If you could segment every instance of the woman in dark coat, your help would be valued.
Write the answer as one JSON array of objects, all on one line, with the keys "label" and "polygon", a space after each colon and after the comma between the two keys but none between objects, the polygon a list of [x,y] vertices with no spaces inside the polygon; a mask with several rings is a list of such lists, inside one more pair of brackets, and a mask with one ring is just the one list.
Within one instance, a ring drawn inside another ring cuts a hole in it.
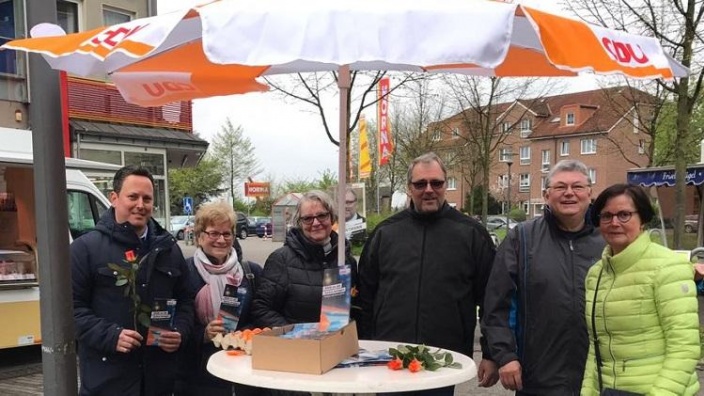
[{"label": "woman in dark coat", "polygon": [[[272,327],[295,323],[319,322],[321,309],[323,273],[325,269],[338,267],[337,254],[338,234],[331,229],[336,218],[332,202],[328,195],[320,191],[311,191],[302,196],[293,219],[293,226],[287,234],[284,246],[276,250],[268,257],[252,307],[252,315],[256,325],[260,327]],[[356,263],[348,248],[346,252],[346,264],[351,265],[353,286],[356,279]]]},{"label": "woman in dark coat", "polygon": [[[236,222],[235,214],[230,205],[224,202],[216,202],[202,205],[196,214],[194,228],[198,248],[192,258],[188,259],[190,274],[191,286],[196,296],[195,309],[196,316],[194,330],[183,356],[182,377],[176,394],[180,396],[191,395],[232,395],[233,384],[213,376],[206,369],[208,358],[220,349],[215,347],[212,340],[216,335],[225,333],[223,321],[218,314],[226,284],[230,284],[237,287],[242,309],[237,326],[237,330],[251,327],[250,307],[258,279],[262,271],[260,266],[256,264],[243,265],[233,247],[234,229]],[[238,396],[260,394],[258,389],[237,384],[233,385]]]}]

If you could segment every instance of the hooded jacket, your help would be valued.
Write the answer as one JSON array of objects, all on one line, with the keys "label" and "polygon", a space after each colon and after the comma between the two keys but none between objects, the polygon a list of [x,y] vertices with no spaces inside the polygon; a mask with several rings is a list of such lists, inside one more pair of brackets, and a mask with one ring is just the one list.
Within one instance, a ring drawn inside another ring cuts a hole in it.
[{"label": "hooded jacket", "polygon": [[410,208],[390,217],[378,225],[366,243],[360,260],[359,271],[359,291],[358,300],[361,310],[359,322],[360,338],[423,344],[459,352],[472,357],[475,329],[477,318],[477,307],[481,307],[486,284],[495,252],[494,244],[485,228],[475,220],[460,213],[445,202],[439,211],[427,215]]},{"label": "hooded jacket", "polygon": [[[287,324],[316,322],[320,320],[322,297],[323,269],[338,267],[337,254],[338,234],[333,231],[330,236],[332,249],[326,254],[322,245],[311,243],[299,228],[292,228],[287,234],[284,246],[274,251],[267,259],[252,306],[252,318],[258,327],[282,326]],[[356,278],[356,260],[351,256],[348,243],[346,249],[346,264],[351,265],[353,285]]]},{"label": "hooded jacket", "polygon": [[482,320],[482,333],[487,339],[492,356],[500,367],[517,359],[522,367],[523,391],[529,394],[564,396],[579,394],[589,344],[584,318],[584,279],[589,268],[597,261],[605,243],[599,231],[591,223],[589,215],[585,216],[585,226],[580,232],[567,232],[560,229],[548,207],[543,216],[522,223],[512,229],[499,247],[488,284],[485,299],[485,314]]},{"label": "hooded jacket", "polygon": [[182,334],[182,346],[191,334],[194,318],[194,297],[188,286],[187,269],[183,255],[174,238],[157,223],[150,219],[146,240],[141,241],[129,223],[116,223],[113,208],[103,214],[95,229],[74,241],[71,246],[71,262],[74,314],[80,362],[81,395],[155,395],[170,394],[176,375],[178,353],[168,353],[156,346],[145,346],[147,329],[138,322],[137,329],[144,338],[142,346],[129,353],[116,353],[117,340],[122,329],[135,329],[133,300],[125,291],[126,285],[116,286],[117,272],[107,266],[111,263],[125,267],[126,251],[133,251],[140,263],[135,284],[142,304],[152,306],[155,298],[172,298],[178,300],[174,317],[174,330]]},{"label": "hooded jacket", "polygon": [[[592,319],[592,306],[598,283],[595,321],[603,365],[601,369],[604,387],[651,395],[694,395],[698,393],[699,384],[696,368],[700,355],[698,304],[693,277],[693,266],[686,258],[652,241],[647,233],[643,233],[619,254],[612,255],[609,247],[604,249],[602,260],[590,269],[586,282],[586,307],[585,318],[589,328],[590,342],[593,338]],[[582,395],[599,395],[594,344],[591,341],[582,389]]]}]

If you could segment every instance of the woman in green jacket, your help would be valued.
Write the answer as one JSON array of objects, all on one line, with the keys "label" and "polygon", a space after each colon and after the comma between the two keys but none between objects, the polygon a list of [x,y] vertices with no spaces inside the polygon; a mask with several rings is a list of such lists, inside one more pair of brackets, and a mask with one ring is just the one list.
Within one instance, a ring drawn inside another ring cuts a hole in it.
[{"label": "woman in green jacket", "polygon": [[586,317],[591,343],[582,388],[581,395],[598,395],[601,389],[609,388],[649,395],[695,395],[700,387],[695,370],[700,354],[698,311],[692,265],[687,258],[651,241],[644,227],[655,215],[647,194],[642,188],[619,183],[604,190],[595,200],[593,216],[607,244],[600,261],[589,270],[586,281]]}]

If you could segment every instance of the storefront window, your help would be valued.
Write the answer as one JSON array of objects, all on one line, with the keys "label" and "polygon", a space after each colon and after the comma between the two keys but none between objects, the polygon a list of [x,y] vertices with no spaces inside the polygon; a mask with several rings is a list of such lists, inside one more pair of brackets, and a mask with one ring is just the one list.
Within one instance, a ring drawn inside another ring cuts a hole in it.
[{"label": "storefront window", "polygon": [[138,152],[126,152],[124,154],[125,165],[138,165],[146,168],[155,176],[165,176],[164,161],[165,157],[164,154],[157,154]]},{"label": "storefront window", "polygon": [[81,159],[100,162],[113,164],[118,165],[122,165],[122,157],[120,151],[116,151],[93,149],[81,149],[79,156]]}]

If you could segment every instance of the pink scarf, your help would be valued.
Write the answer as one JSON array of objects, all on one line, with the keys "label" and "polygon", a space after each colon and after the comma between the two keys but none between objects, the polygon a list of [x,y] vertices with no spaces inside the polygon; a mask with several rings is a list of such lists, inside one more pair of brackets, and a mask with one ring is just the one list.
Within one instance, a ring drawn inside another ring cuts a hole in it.
[{"label": "pink scarf", "polygon": [[224,263],[220,265],[212,264],[203,251],[199,247],[194,254],[194,264],[205,284],[198,292],[195,299],[196,316],[201,324],[206,325],[211,321],[217,318],[226,283],[238,286],[241,284],[243,277],[243,270],[234,248]]}]

